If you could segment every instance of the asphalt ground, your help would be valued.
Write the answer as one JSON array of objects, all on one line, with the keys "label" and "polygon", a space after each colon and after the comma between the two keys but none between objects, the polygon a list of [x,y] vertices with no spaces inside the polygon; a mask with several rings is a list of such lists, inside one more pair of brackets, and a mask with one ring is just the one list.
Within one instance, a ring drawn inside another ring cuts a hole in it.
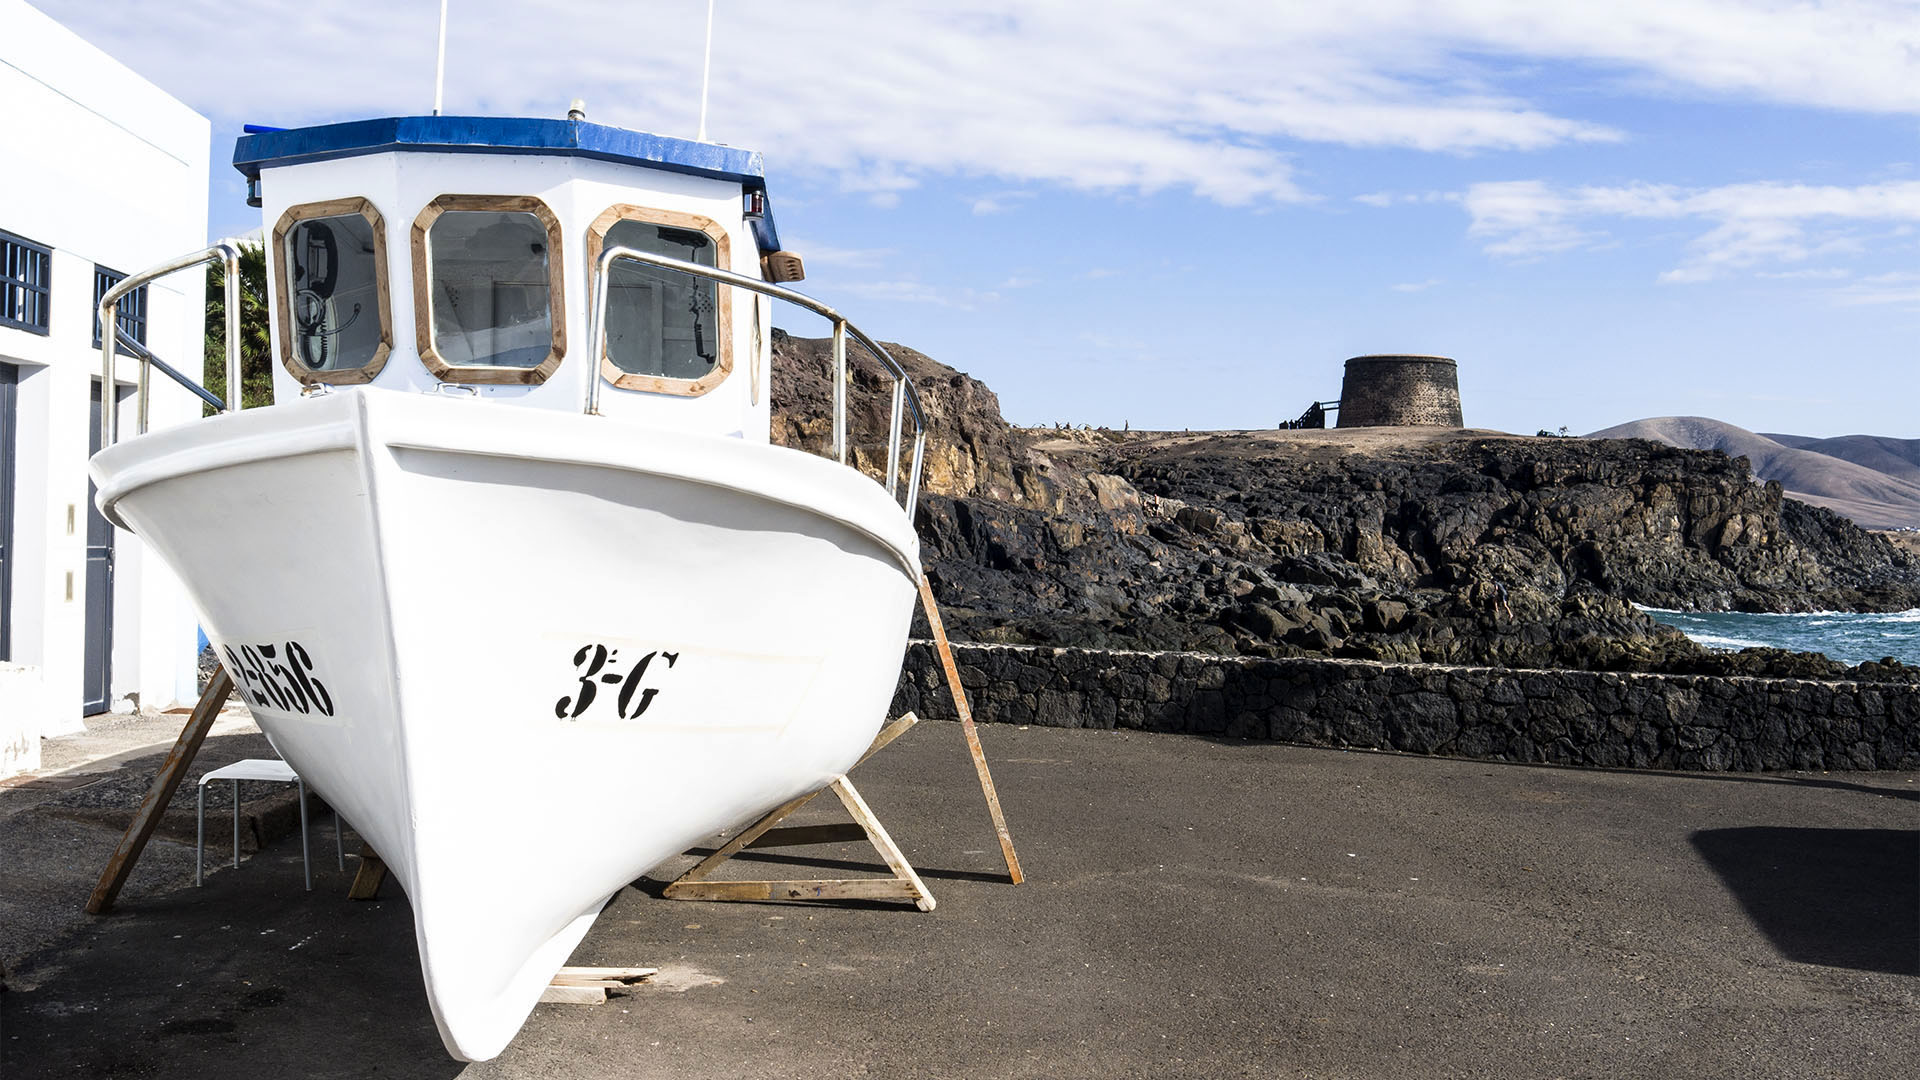
[{"label": "asphalt ground", "polygon": [[[893,903],[716,903],[661,900],[659,886],[692,859],[670,863],[616,897],[570,962],[661,968],[656,980],[599,1006],[540,1005],[500,1059],[466,1067],[445,1056],[421,992],[409,909],[392,884],[377,902],[352,902],[327,850],[311,893],[301,890],[298,837],[283,837],[204,887],[130,887],[113,916],[81,922],[12,965],[13,990],[0,996],[0,1074],[6,1077],[853,1077],[1884,1077],[1912,1075],[1920,1045],[1920,773],[1732,775],[1554,769],[1143,734],[986,726],[981,731],[1029,880],[1008,885],[957,725],[928,723],[857,771],[855,781],[940,900],[931,914]],[[883,871],[871,849],[849,846],[748,853],[722,877],[819,877]],[[571,809],[567,828],[593,828],[596,794]],[[500,851],[501,881],[515,874],[513,851]],[[836,820],[830,797],[807,820]]]}]

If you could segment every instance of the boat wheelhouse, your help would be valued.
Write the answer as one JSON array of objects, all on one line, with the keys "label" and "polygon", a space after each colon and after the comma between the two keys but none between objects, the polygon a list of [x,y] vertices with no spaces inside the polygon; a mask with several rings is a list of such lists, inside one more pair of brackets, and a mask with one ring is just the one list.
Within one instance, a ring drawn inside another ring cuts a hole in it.
[{"label": "boat wheelhouse", "polygon": [[603,413],[654,427],[766,440],[771,299],[641,263],[621,263],[609,274],[606,341],[598,357],[588,356],[589,297],[596,261],[608,247],[622,247],[774,282],[798,280],[801,261],[781,249],[757,153],[634,132],[574,120],[405,117],[251,134],[241,139],[234,157],[270,227],[277,393],[319,385],[370,385],[415,391],[457,385],[476,395],[534,408],[581,412],[598,381]]},{"label": "boat wheelhouse", "polygon": [[[568,120],[406,117],[246,135],[234,155],[266,224],[276,404],[140,435],[102,450],[91,462],[103,514],[146,538],[181,575],[228,670],[281,753],[376,849],[410,895],[427,993],[449,1051],[471,1061],[498,1054],[610,896],[667,856],[830,782],[852,765],[880,725],[898,677],[920,569],[911,518],[924,443],[914,389],[884,350],[830,308],[785,288],[802,264],[779,246],[757,154],[586,123]],[[834,461],[769,444],[772,298],[828,317],[836,340]],[[880,483],[847,466],[845,341],[858,339],[895,375],[886,472]],[[130,285],[209,259],[235,259],[226,243],[129,279]],[[102,405],[110,445],[118,423],[112,402]],[[577,814],[579,793],[594,793],[594,815]]]}]

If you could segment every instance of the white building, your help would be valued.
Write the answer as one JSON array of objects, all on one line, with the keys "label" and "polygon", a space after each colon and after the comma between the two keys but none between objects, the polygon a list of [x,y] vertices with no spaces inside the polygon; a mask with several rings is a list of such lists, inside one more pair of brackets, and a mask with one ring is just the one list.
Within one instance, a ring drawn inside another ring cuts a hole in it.
[{"label": "white building", "polygon": [[[197,620],[176,578],[133,537],[108,527],[93,508],[85,466],[97,428],[99,368],[94,309],[99,291],[124,275],[206,246],[210,130],[209,121],[21,0],[0,0],[0,101],[7,102],[7,137],[0,140],[0,662],[0,776],[37,766],[40,736],[78,730],[83,715],[131,705],[167,707],[194,698]],[[190,271],[158,281],[121,303],[122,323],[153,352],[190,375],[199,375],[203,345],[204,276]],[[155,374],[151,426],[165,426],[199,416],[198,401]],[[123,400],[128,400],[138,364],[117,365]],[[133,409],[122,411],[122,436],[134,431]]]}]

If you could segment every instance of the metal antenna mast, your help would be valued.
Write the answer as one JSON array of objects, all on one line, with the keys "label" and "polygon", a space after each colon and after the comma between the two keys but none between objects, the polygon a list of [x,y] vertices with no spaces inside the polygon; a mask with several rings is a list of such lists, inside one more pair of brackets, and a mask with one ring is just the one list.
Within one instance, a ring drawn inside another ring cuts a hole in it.
[{"label": "metal antenna mast", "polygon": [[433,115],[437,116],[442,114],[444,83],[448,0],[441,0],[438,35],[438,47]]},{"label": "metal antenna mast", "polygon": [[700,116],[696,141],[703,142],[707,140],[708,91],[711,67],[711,54],[714,12],[714,0],[708,0],[706,31],[705,58],[703,64]]}]

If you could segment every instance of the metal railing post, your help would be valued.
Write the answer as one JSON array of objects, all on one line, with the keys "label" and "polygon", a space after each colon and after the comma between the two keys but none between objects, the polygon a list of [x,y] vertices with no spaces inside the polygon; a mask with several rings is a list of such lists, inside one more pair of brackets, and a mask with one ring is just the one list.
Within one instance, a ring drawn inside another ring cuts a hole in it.
[{"label": "metal railing post", "polygon": [[905,369],[880,345],[834,309],[806,295],[760,279],[626,247],[603,248],[590,280],[589,343],[596,365],[585,400],[587,413],[598,414],[601,377],[597,360],[606,350],[607,285],[612,265],[618,261],[635,262],[726,285],[787,302],[819,315],[833,323],[834,405],[833,456],[845,465],[848,453],[847,412],[848,380],[846,341],[849,334],[874,356],[894,381],[888,441],[887,491],[898,498],[898,469],[906,418],[911,415],[915,432],[904,508],[912,515],[924,468],[926,421],[917,390]]},{"label": "metal railing post", "polygon": [[101,426],[100,441],[102,449],[117,443],[118,418],[116,364],[116,346],[118,291],[110,290],[97,309],[97,316],[100,320],[102,360],[101,408]]},{"label": "metal railing post", "polygon": [[[114,445],[118,441],[117,348],[121,334],[117,321],[117,306],[124,296],[156,279],[219,259],[225,264],[228,393],[222,406],[228,412],[240,409],[239,274],[239,248],[237,242],[224,240],[198,252],[165,262],[119,281],[105,292],[97,307],[101,333],[101,448]],[[148,426],[152,354],[134,342],[141,365],[137,382],[137,420],[140,434],[144,434]],[[211,397],[203,389],[162,364],[163,371],[204,399]]]},{"label": "metal railing post", "polygon": [[238,249],[223,240],[213,248],[220,252],[224,266],[224,287],[226,354],[226,412],[239,412],[243,406],[241,358],[241,275]]},{"label": "metal railing post", "polygon": [[136,382],[136,434],[144,434],[149,430],[150,410],[151,364],[143,362],[139,364]]},{"label": "metal railing post", "polygon": [[846,320],[840,318],[834,322],[833,337],[833,424],[832,431],[834,456],[841,465],[847,463],[847,393]]},{"label": "metal railing post", "polygon": [[908,511],[910,519],[915,511],[922,475],[924,452],[925,434],[924,430],[916,432],[910,474],[909,484],[904,504]]},{"label": "metal railing post", "polygon": [[905,380],[896,379],[893,387],[890,416],[889,436],[886,471],[886,489],[889,495],[896,495],[903,422],[904,397],[906,384]]},{"label": "metal railing post", "polygon": [[[585,411],[587,415],[599,415],[600,385],[602,381],[601,361],[608,344],[603,340],[609,289],[607,284],[613,259],[603,256],[589,286],[589,314],[588,341],[590,349],[588,363],[590,368]],[[617,248],[607,254],[615,254]]]}]

